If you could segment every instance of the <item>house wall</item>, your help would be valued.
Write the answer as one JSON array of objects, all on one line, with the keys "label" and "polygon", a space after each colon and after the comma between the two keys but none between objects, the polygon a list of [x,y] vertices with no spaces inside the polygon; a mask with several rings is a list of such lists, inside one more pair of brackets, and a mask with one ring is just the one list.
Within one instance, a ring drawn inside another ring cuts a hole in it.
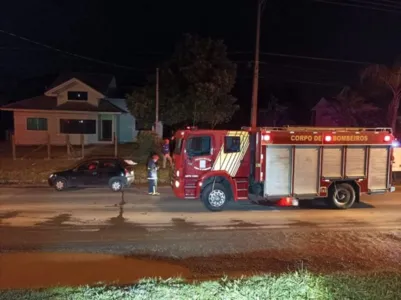
[{"label": "house wall", "polygon": [[[133,116],[129,113],[122,113],[118,118],[117,123],[118,121],[117,126],[118,142],[123,143],[127,142],[131,142],[135,140],[137,136],[138,132],[136,129],[136,121],[134,116]],[[106,99],[116,106],[128,112],[128,108],[125,99]]]},{"label": "house wall", "polygon": [[312,119],[314,123],[314,124],[311,125],[323,127],[328,126],[338,126],[337,122],[326,112],[326,108],[316,108],[315,111],[314,115]]},{"label": "house wall", "polygon": [[[14,111],[14,127],[15,141],[17,145],[39,145],[47,143],[48,133],[50,134],[51,145],[65,145],[66,139],[66,134],[60,134],[60,119],[76,119],[80,120],[85,119],[92,120],[96,120],[97,124],[97,132],[93,134],[84,135],[84,144],[90,144],[99,143],[98,135],[99,127],[97,114],[66,113],[44,112],[20,112]],[[43,131],[27,130],[27,117],[38,118],[47,118],[48,126],[48,131]],[[80,134],[70,134],[70,143],[74,145],[80,145]],[[113,142],[104,142],[108,144]]]},{"label": "house wall", "polygon": [[100,98],[100,95],[94,91],[86,85],[85,85],[78,82],[75,83],[59,93],[57,97],[57,99],[58,105],[66,103],[67,101],[72,102],[79,102],[81,103],[83,101],[74,101],[68,100],[68,91],[74,91],[87,92],[88,94],[88,98],[87,103],[89,103],[95,106],[98,106]]}]

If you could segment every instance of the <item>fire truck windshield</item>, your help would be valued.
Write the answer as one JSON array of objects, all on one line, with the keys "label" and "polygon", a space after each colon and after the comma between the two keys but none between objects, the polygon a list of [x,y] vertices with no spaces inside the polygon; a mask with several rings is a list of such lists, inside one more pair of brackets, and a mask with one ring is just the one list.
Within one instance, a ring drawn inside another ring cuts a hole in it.
[{"label": "fire truck windshield", "polygon": [[177,155],[181,154],[182,143],[183,139],[181,138],[177,138],[179,139],[176,139],[175,143],[174,154],[179,154]]}]

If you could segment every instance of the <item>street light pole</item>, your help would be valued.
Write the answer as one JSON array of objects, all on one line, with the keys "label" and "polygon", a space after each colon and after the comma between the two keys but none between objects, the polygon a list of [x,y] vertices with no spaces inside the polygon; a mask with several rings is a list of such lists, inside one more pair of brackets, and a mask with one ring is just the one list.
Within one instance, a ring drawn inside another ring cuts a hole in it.
[{"label": "street light pole", "polygon": [[255,53],[254,66],[253,80],[252,99],[251,121],[251,125],[252,129],[256,129],[257,123],[258,98],[258,94],[259,72],[259,62],[260,40],[260,32],[261,14],[262,6],[265,0],[258,0],[257,14],[256,37]]},{"label": "street light pole", "polygon": [[155,118],[155,132],[157,132],[157,128],[159,121],[159,68],[156,68],[156,89],[155,93],[156,97],[156,104],[155,113],[156,111]]}]

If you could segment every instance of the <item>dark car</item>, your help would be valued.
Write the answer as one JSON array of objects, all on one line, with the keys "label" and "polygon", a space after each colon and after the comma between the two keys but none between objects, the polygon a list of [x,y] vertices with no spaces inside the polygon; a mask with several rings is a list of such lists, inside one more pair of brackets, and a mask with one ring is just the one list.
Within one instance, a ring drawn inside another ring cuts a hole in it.
[{"label": "dark car", "polygon": [[103,158],[93,158],[81,161],[71,168],[66,170],[52,173],[49,177],[48,181],[50,186],[54,187],[57,191],[61,191],[71,187],[90,186],[109,186],[111,190],[117,192],[123,190],[123,188],[128,187],[134,182],[134,173],[133,166],[137,164],[132,161],[114,157],[110,158],[101,157]]}]

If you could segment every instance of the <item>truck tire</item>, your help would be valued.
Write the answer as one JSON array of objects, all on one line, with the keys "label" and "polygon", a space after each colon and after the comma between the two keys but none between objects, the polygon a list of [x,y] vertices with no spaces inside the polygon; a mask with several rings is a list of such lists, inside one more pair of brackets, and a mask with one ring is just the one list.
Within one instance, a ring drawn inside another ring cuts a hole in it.
[{"label": "truck tire", "polygon": [[207,209],[214,212],[218,211],[222,211],[225,206],[228,202],[229,196],[226,189],[223,185],[219,183],[214,183],[216,184],[211,183],[206,186],[203,190],[201,195],[201,199],[203,203]]},{"label": "truck tire", "polygon": [[351,185],[347,183],[336,184],[334,183],[330,189],[329,195],[328,198],[329,204],[332,208],[339,209],[347,209],[352,207],[356,200],[356,194],[355,190],[352,185]]}]

